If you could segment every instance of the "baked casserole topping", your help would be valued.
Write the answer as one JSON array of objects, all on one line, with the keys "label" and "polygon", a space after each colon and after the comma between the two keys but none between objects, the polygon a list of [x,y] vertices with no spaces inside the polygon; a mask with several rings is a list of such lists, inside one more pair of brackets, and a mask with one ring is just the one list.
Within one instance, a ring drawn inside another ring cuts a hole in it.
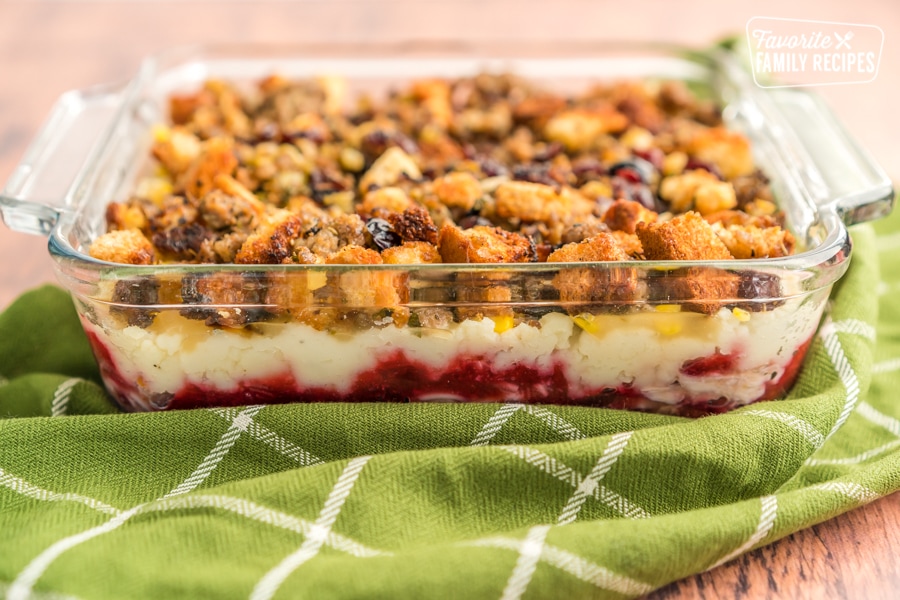
[{"label": "baked casserole topping", "polygon": [[[350,101],[345,80],[329,77],[299,81],[271,75],[247,90],[222,80],[208,80],[199,91],[169,98],[170,123],[156,127],[152,151],[156,171],[141,179],[131,199],[108,205],[108,230],[88,250],[95,259],[136,265],[180,263],[410,265],[430,263],[558,263],[648,260],[723,260],[778,257],[792,254],[796,240],[783,226],[765,175],[755,167],[747,138],[724,127],[716,105],[693,94],[683,82],[620,82],[595,86],[583,94],[567,96],[544,90],[518,76],[481,74],[471,78],[418,80],[380,100],[362,94]],[[642,293],[627,269],[601,275],[574,268],[555,279],[561,302],[617,302]],[[681,280],[672,297],[688,298],[687,310],[714,312],[720,298],[753,298],[768,282],[734,276],[725,280],[700,270]],[[244,285],[239,295],[210,276],[181,282],[180,303],[271,303],[278,298],[253,298]],[[393,306],[404,302],[389,279],[339,284],[351,306]],[[470,299],[489,302],[506,300],[499,285]],[[149,291],[119,288],[114,299],[131,303]],[[241,324],[249,316],[210,318],[216,324]],[[260,296],[283,294],[275,285],[260,284]]]},{"label": "baked casserole topping", "polygon": [[[171,126],[159,126],[152,152],[160,169],[142,182],[132,199],[108,207],[109,230],[129,231],[98,240],[91,249],[93,257],[120,263],[302,263],[335,261],[343,256],[378,262],[543,262],[560,250],[571,260],[765,258],[790,254],[795,243],[782,227],[764,175],[755,168],[746,137],[725,129],[714,104],[696,99],[682,82],[669,81],[656,85],[628,82],[599,86],[576,98],[545,92],[516,77],[483,74],[470,79],[417,81],[379,103],[363,95],[350,110],[344,110],[344,82],[331,78],[294,82],[272,75],[249,94],[225,82],[209,80],[199,92],[170,98]],[[609,252],[589,257],[574,244],[597,237],[608,238]],[[697,235],[710,244],[690,248]],[[693,211],[703,219],[678,218]]]}]

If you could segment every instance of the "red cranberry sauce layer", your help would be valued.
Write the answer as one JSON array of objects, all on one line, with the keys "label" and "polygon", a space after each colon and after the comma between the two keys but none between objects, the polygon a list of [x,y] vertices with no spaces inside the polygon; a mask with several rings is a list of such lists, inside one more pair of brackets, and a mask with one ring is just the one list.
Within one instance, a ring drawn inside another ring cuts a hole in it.
[{"label": "red cranberry sauce layer", "polygon": [[[695,416],[725,412],[735,406],[729,398],[687,397],[674,406],[649,400],[636,386],[624,385],[572,393],[564,367],[558,363],[544,370],[520,364],[499,369],[485,356],[460,355],[445,368],[437,369],[411,359],[399,351],[380,360],[376,366],[358,375],[349,391],[343,394],[328,388],[304,386],[289,373],[242,381],[235,389],[225,390],[189,382],[176,391],[147,399],[139,384],[123,376],[108,348],[94,333],[88,335],[100,368],[101,374],[112,394],[130,410],[184,409],[296,402],[415,402],[438,401],[479,402],[512,402],[595,406],[621,409],[659,411]],[[736,374],[737,359],[734,355],[716,353],[709,356],[687,361],[681,366],[681,372],[692,377]],[[781,376],[770,380],[758,401],[783,397],[796,379],[811,339],[797,349]]]}]

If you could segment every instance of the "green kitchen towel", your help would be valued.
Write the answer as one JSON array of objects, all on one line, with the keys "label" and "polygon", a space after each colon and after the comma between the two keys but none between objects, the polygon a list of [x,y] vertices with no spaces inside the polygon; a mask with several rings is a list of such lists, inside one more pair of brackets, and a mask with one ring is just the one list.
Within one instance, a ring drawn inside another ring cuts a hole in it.
[{"label": "green kitchen towel", "polygon": [[68,296],[51,286],[27,293],[0,315],[0,415],[0,473],[0,588],[10,598],[485,598],[636,597],[900,489],[900,302],[900,216],[855,229],[852,267],[838,284],[799,381],[788,399],[749,406],[728,414],[696,420],[591,408],[522,405],[336,404],[262,406],[149,414],[120,414],[105,395]]}]

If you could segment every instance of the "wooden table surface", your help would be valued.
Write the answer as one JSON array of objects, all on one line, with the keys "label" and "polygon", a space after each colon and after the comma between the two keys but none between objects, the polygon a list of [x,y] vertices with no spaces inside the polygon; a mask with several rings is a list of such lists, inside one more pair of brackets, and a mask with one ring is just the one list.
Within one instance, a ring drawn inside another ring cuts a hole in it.
[{"label": "wooden table surface", "polygon": [[[900,145],[894,140],[900,129],[896,100],[900,91],[900,58],[895,41],[900,35],[900,4],[892,1],[803,1],[790,3],[762,0],[751,3],[657,3],[641,0],[626,3],[501,1],[433,2],[318,1],[253,3],[249,2],[65,2],[0,0],[0,185],[7,180],[58,95],[67,90],[131,77],[143,55],[173,46],[207,42],[339,42],[469,38],[474,40],[655,39],[699,45],[733,33],[743,34],[747,20],[756,15],[879,25],[885,33],[884,51],[878,77],[873,83],[823,88],[821,92],[850,131],[894,178],[900,177]],[[677,582],[652,594],[650,598],[815,598],[894,599],[900,595],[900,494],[895,494],[751,552],[709,572]],[[14,232],[0,224],[0,310],[29,287],[55,280],[44,238]]]}]

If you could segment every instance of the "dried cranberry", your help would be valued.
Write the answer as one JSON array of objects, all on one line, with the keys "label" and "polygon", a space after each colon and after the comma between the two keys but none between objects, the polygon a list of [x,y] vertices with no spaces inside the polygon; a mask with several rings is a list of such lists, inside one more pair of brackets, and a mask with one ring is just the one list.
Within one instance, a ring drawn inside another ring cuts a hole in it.
[{"label": "dried cranberry", "polygon": [[509,171],[506,166],[492,158],[489,157],[477,159],[482,172],[486,177],[505,176],[509,176]]},{"label": "dried cranberry", "polygon": [[254,131],[255,137],[254,142],[257,143],[269,141],[281,141],[282,137],[281,131],[278,125],[271,121],[260,121],[255,124]]},{"label": "dried cranberry", "polygon": [[341,174],[329,168],[315,168],[310,175],[310,185],[312,198],[318,202],[322,202],[323,198],[332,193],[348,190],[347,181],[343,178]]},{"label": "dried cranberry", "polygon": [[533,160],[539,162],[545,162],[553,159],[563,150],[563,146],[558,142],[552,142],[533,154]]},{"label": "dried cranberry", "polygon": [[509,169],[500,161],[494,158],[489,153],[491,148],[480,148],[471,143],[466,143],[461,147],[464,158],[478,163],[482,172],[486,177],[505,176],[509,176]]},{"label": "dried cranberry", "polygon": [[714,354],[707,356],[688,360],[683,363],[679,371],[685,375],[697,377],[729,373],[733,371],[735,364],[735,356],[728,354],[721,354],[718,349]]},{"label": "dried cranberry", "polygon": [[641,203],[647,209],[661,212],[656,198],[647,185],[641,182],[636,182],[629,178],[626,178],[620,175],[612,177],[611,182],[614,199],[621,200],[628,200]]},{"label": "dried cranberry", "polygon": [[660,148],[652,147],[645,150],[635,150],[634,154],[638,157],[648,162],[658,171],[662,170],[665,154]]},{"label": "dried cranberry", "polygon": [[560,183],[552,177],[549,169],[549,165],[542,163],[531,163],[523,165],[518,165],[514,166],[512,176],[514,180],[524,181],[557,187]]},{"label": "dried cranberry", "polygon": [[644,183],[643,179],[640,174],[637,170],[630,167],[622,167],[615,171],[616,176],[623,178],[628,181],[632,183]]},{"label": "dried cranberry", "polygon": [[582,157],[573,161],[572,166],[572,172],[577,176],[580,183],[596,179],[608,173],[607,169],[598,159],[591,157]]},{"label": "dried cranberry", "polygon": [[365,225],[367,230],[371,236],[374,245],[380,250],[384,250],[388,248],[401,245],[402,241],[399,235],[395,233],[391,225],[386,220],[379,218],[370,218]]},{"label": "dried cranberry", "polygon": [[375,130],[363,136],[360,143],[361,149],[367,154],[373,156],[378,156],[384,152],[389,147],[390,139],[389,134],[381,130]]},{"label": "dried cranberry", "polygon": [[716,166],[709,162],[693,157],[689,157],[687,164],[686,162],[685,170],[704,169],[721,180],[725,180],[721,172]]},{"label": "dried cranberry", "polygon": [[773,309],[783,304],[781,283],[779,275],[757,271],[749,270],[740,272],[740,281],[738,289],[738,297],[752,301],[737,304],[741,308],[753,312]]},{"label": "dried cranberry", "polygon": [[328,131],[322,128],[314,127],[313,128],[295,131],[287,131],[283,132],[284,139],[291,141],[302,139],[307,139],[319,146],[327,140]]},{"label": "dried cranberry", "polygon": [[465,229],[470,229],[477,226],[485,226],[492,227],[493,223],[487,219],[479,215],[469,215],[460,219],[459,224],[460,228]]},{"label": "dried cranberry", "polygon": [[398,147],[408,154],[414,154],[418,152],[418,148],[413,140],[401,132],[376,130],[364,135],[360,143],[361,149],[366,155],[372,158],[379,156],[390,147]]},{"label": "dried cranberry", "polygon": [[636,156],[635,158],[618,162],[609,167],[609,173],[612,175],[617,175],[626,179],[634,183],[640,183],[649,184],[653,176],[655,169],[653,164],[644,159]]}]

